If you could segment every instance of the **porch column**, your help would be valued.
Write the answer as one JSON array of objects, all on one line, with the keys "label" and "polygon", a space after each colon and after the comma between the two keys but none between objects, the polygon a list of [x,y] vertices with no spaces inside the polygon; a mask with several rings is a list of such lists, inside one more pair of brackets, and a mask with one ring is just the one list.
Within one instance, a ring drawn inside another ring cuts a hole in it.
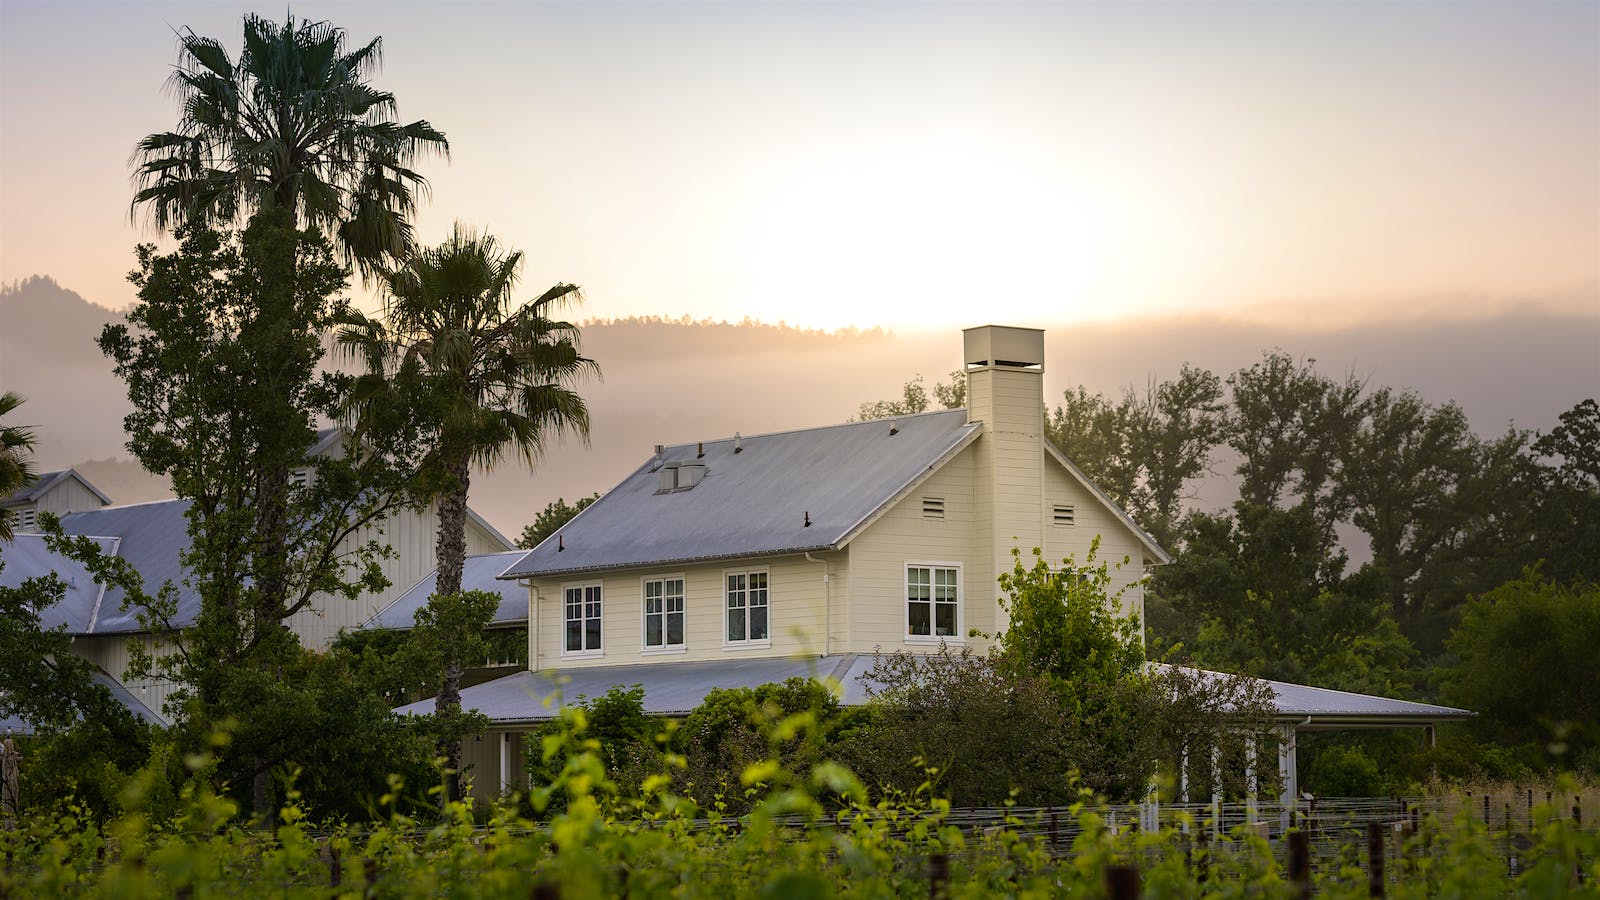
[{"label": "porch column", "polygon": [[1298,790],[1296,748],[1296,726],[1292,723],[1280,725],[1279,772],[1282,793],[1280,799],[1282,810],[1280,817],[1280,825],[1285,831],[1294,824],[1292,815],[1298,801]]},{"label": "porch column", "polygon": [[504,731],[499,733],[499,792],[502,797],[511,790],[511,735],[509,731]]},{"label": "porch column", "polygon": [[1244,736],[1246,742],[1246,757],[1247,821],[1253,825],[1257,819],[1257,805],[1258,783],[1256,765],[1258,736],[1254,734],[1248,734]]}]

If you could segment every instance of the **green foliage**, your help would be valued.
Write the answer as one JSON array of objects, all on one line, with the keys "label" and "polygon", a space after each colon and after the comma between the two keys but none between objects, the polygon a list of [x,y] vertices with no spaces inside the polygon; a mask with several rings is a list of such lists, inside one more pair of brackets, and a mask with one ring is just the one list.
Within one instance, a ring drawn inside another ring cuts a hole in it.
[{"label": "green foliage", "polygon": [[[182,556],[188,587],[200,597],[197,622],[173,637],[178,652],[130,669],[135,678],[153,668],[183,685],[168,707],[191,742],[225,727],[234,739],[221,755],[223,780],[237,789],[250,784],[256,810],[270,813],[271,772],[295,758],[309,759],[325,722],[339,736],[361,717],[338,718],[339,705],[310,691],[313,686],[340,687],[342,681],[317,677],[320,661],[304,651],[283,623],[314,604],[347,601],[387,586],[380,562],[393,552],[377,540],[360,541],[361,533],[410,500],[403,458],[409,446],[403,427],[390,431],[381,454],[358,442],[335,454],[306,457],[317,436],[314,424],[340,409],[341,381],[318,372],[324,354],[321,336],[341,310],[346,273],[320,235],[290,228],[281,209],[257,214],[241,235],[191,225],[180,229],[178,251],[162,255],[151,246],[140,247],[139,302],[128,314],[129,326],[108,326],[99,341],[127,385],[133,410],[125,420],[130,449],[148,470],[170,477],[176,496],[188,502],[189,548]],[[120,586],[148,629],[156,633],[173,631],[177,589],[169,582],[149,594],[137,573],[100,553],[91,541],[57,538],[53,548],[87,561],[99,580]],[[309,469],[307,480],[290,480],[294,469]]]},{"label": "green foliage", "polygon": [[1142,636],[1137,615],[1121,613],[1121,593],[1110,593],[1111,571],[1109,564],[1096,560],[1100,541],[1096,536],[1082,565],[1068,559],[1055,569],[1048,564],[1036,547],[1032,567],[1024,567],[1020,550],[1013,548],[1013,571],[1001,574],[998,580],[1004,595],[999,601],[1009,620],[1006,630],[996,636],[996,646],[1006,667],[1015,674],[1030,674],[1048,679],[1064,696],[1121,680],[1140,677],[1145,660]]},{"label": "green foliage", "polygon": [[933,385],[931,401],[920,374],[904,384],[901,398],[897,400],[882,400],[860,404],[854,420],[861,421],[919,414],[932,409],[931,402],[936,402],[940,409],[956,409],[966,407],[966,376],[963,370],[958,369],[950,373],[948,382],[940,382]]},{"label": "green foliage", "polygon": [[1600,585],[1562,586],[1532,572],[1468,602],[1460,625],[1450,637],[1449,650],[1460,661],[1444,673],[1444,692],[1449,701],[1480,713],[1470,725],[1480,738],[1511,748],[1527,766],[1570,768],[1577,760],[1600,764],[1600,656]]},{"label": "green foliage", "polygon": [[1161,544],[1170,547],[1176,539],[1191,482],[1208,472],[1213,451],[1226,435],[1229,420],[1220,379],[1212,373],[1184,364],[1176,380],[1149,383],[1141,396],[1130,386],[1116,404],[1081,387],[1065,393],[1062,402],[1046,415],[1046,436]]},{"label": "green foliage", "polygon": [[596,493],[590,496],[579,498],[574,504],[568,506],[563,497],[551,502],[536,516],[535,520],[524,528],[517,542],[517,547],[531,550],[598,499],[600,495]]},{"label": "green foliage", "polygon": [[[848,769],[827,760],[797,771],[768,758],[745,769],[744,782],[770,785],[737,821],[674,793],[671,772],[659,769],[624,813],[610,800],[620,793],[588,738],[583,710],[569,706],[544,742],[543,758],[559,762],[549,782],[534,788],[533,806],[550,812],[541,822],[521,817],[512,801],[495,807],[481,825],[465,804],[448,804],[439,823],[427,829],[392,803],[404,786],[395,778],[373,822],[355,827],[315,819],[292,789],[274,830],[244,829],[234,804],[196,784],[183,789],[175,814],[163,814],[132,794],[129,812],[101,825],[71,804],[55,815],[25,817],[15,830],[0,831],[0,890],[10,896],[156,897],[179,896],[337,896],[517,898],[552,889],[563,897],[911,897],[947,891],[951,897],[1103,898],[1108,865],[1137,865],[1146,897],[1299,897],[1276,848],[1241,827],[1196,848],[1191,833],[1210,824],[1192,821],[1158,830],[1117,828],[1108,814],[1084,802],[1057,811],[1055,824],[1008,806],[993,828],[964,829],[944,801],[914,797],[870,803]],[[1451,820],[1428,814],[1391,864],[1390,895],[1404,898],[1481,896],[1540,897],[1583,894],[1599,874],[1600,835],[1548,807],[1539,807],[1519,853],[1519,874],[1509,876],[1504,853],[1510,834],[1491,832],[1465,808]],[[1357,835],[1316,861],[1315,892],[1334,900],[1369,896]],[[797,723],[789,716],[764,724],[769,743],[792,740]],[[929,883],[935,854],[948,864],[945,885]],[[1067,834],[1056,854],[1047,843],[1055,828]]]},{"label": "green foliage", "polygon": [[1539,466],[1531,528],[1532,553],[1542,561],[1541,570],[1551,579],[1566,583],[1600,583],[1600,555],[1593,551],[1600,543],[1600,404],[1588,398],[1562,414],[1559,425],[1533,442],[1532,451],[1551,463]]},{"label": "green foliage", "polygon": [[1402,689],[1413,651],[1395,623],[1371,573],[1345,575],[1345,556],[1325,550],[1321,529],[1304,505],[1288,510],[1239,504],[1232,515],[1194,515],[1189,522],[1189,537],[1183,553],[1155,573],[1152,592],[1161,599],[1152,618],[1169,641],[1182,643],[1181,656],[1199,665],[1255,676],[1355,691],[1391,693]]},{"label": "green foliage", "polygon": [[[30,428],[12,423],[0,424],[0,501],[35,481],[35,474],[31,457],[35,438]],[[0,394],[0,417],[9,416],[25,401],[20,395],[10,391]],[[11,512],[0,508],[0,540],[8,540],[12,537]]]}]

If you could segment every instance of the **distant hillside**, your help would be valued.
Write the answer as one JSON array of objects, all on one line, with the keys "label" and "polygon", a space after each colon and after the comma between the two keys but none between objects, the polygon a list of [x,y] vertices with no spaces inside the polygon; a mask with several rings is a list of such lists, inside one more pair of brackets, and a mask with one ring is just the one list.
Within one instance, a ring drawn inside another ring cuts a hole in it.
[{"label": "distant hillside", "polygon": [[95,305],[49,278],[36,276],[0,289],[0,386],[27,399],[17,414],[17,421],[35,425],[40,459],[66,463],[71,460],[116,455],[123,447],[122,420],[129,409],[122,384],[94,342],[106,323],[123,321],[122,315]]}]

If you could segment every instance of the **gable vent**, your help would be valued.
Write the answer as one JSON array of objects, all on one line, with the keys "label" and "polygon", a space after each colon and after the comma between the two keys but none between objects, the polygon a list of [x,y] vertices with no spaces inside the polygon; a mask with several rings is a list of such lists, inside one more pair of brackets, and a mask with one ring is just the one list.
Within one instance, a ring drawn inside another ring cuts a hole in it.
[{"label": "gable vent", "polygon": [[308,468],[298,468],[290,472],[289,480],[292,487],[300,488],[304,488],[309,485],[311,478],[311,470]]},{"label": "gable vent", "polygon": [[15,531],[33,531],[37,526],[37,509],[31,505],[15,510],[16,520]]},{"label": "gable vent", "polygon": [[1053,521],[1056,526],[1071,526],[1075,525],[1075,513],[1073,505],[1057,504],[1053,506]]},{"label": "gable vent", "polygon": [[922,498],[922,514],[924,518],[937,519],[945,519],[945,502],[943,498],[937,497],[925,497]]}]

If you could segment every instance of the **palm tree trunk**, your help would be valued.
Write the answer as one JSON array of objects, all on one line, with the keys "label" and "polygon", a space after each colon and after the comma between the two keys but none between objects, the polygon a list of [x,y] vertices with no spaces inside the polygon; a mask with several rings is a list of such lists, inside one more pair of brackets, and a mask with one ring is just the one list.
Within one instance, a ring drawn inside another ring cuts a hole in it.
[{"label": "palm tree trunk", "polygon": [[[437,542],[438,575],[436,581],[436,594],[441,595],[459,594],[461,590],[465,552],[465,531],[470,473],[468,453],[451,448],[446,458],[446,470],[453,480],[453,489],[440,497]],[[441,687],[436,699],[436,712],[448,719],[461,710],[460,685],[463,670],[461,659],[453,646],[447,646],[444,655]],[[446,764],[445,802],[455,802],[461,799],[461,763],[462,743],[459,735],[449,734],[443,748]]]}]

